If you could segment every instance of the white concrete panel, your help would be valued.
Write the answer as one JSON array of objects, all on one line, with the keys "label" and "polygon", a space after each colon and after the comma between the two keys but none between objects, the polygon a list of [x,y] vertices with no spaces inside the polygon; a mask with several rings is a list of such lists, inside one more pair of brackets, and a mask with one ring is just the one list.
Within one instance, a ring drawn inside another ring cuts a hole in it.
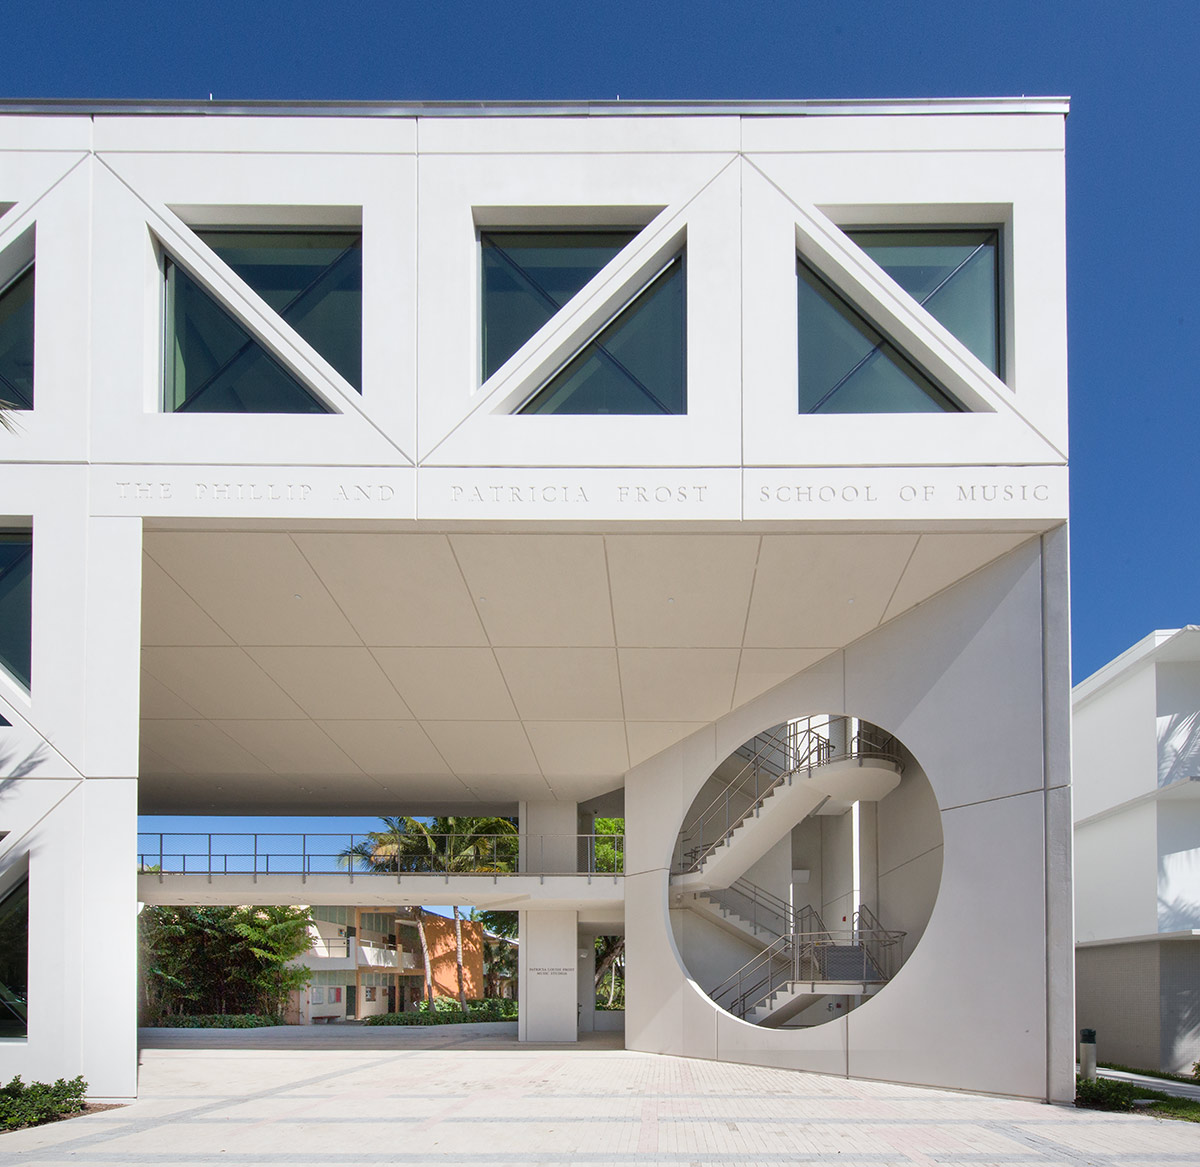
[{"label": "white concrete panel", "polygon": [[141,742],[152,754],[167,758],[172,764],[172,772],[177,767],[190,774],[205,775],[264,775],[269,773],[269,767],[219,729],[213,722],[189,720],[146,720],[141,727]]},{"label": "white concrete panel", "polygon": [[200,606],[149,554],[142,558],[142,602],[141,643],[145,645],[230,645],[233,641]]},{"label": "white concrete panel", "polygon": [[522,726],[516,722],[476,720],[445,721],[432,720],[424,722],[424,728],[441,755],[457,775],[479,777],[527,776],[539,773],[537,762]]},{"label": "white concrete panel", "polygon": [[999,113],[975,119],[934,113],[917,117],[866,115],[847,118],[755,117],[742,120],[742,149],[748,153],[855,154],[993,150],[1004,151],[1063,150],[1065,107],[1059,102],[1056,108],[1032,117],[1029,113]]},{"label": "white concrete panel", "polygon": [[502,674],[490,648],[452,648],[377,648],[373,655],[388,678],[417,718],[424,720],[515,720],[517,715]]},{"label": "white concrete panel", "polygon": [[753,536],[645,536],[608,536],[606,544],[617,644],[624,646],[710,647],[741,646],[760,540]]},{"label": "white concrete panel", "polygon": [[192,532],[148,532],[145,539],[146,550],[237,643],[265,645],[355,645],[361,641],[292,540],[284,533]]},{"label": "white concrete panel", "polygon": [[425,118],[418,120],[419,146],[421,154],[600,154],[638,152],[678,155],[693,152],[709,153],[715,150],[738,151],[742,120],[730,115],[692,121],[675,117],[599,118]]},{"label": "white concrete panel", "polygon": [[874,628],[881,620],[894,589],[915,547],[916,537],[890,533],[862,540],[843,535],[776,535],[764,536],[746,630],[745,644],[755,647],[838,647]]},{"label": "white concrete panel", "polygon": [[921,535],[884,614],[885,621],[963,578],[1027,540],[1026,534],[945,534],[927,533]]},{"label": "white concrete panel", "polygon": [[737,649],[649,649],[623,648],[618,650],[625,715],[629,721],[659,721],[682,720],[688,717],[713,720],[728,711],[731,704],[739,654]]},{"label": "white concrete panel", "polygon": [[298,705],[240,648],[208,647],[169,648],[151,647],[142,650],[142,663],[144,670],[207,718],[301,718],[305,715]]},{"label": "white concrete panel", "polygon": [[614,644],[611,610],[605,573],[603,539],[587,535],[544,536],[483,534],[451,537],[451,543],[492,644],[519,646],[550,645],[600,646]]},{"label": "white concrete panel", "polygon": [[175,719],[200,718],[198,712],[150,674],[143,669],[140,679],[140,717],[150,719]]},{"label": "white concrete panel", "polygon": [[896,734],[921,762],[942,807],[1042,788],[1043,701],[1041,623],[1042,589],[1039,545],[1033,542],[1015,550],[996,563],[879,629],[873,636],[846,649],[846,709]]},{"label": "white concrete panel", "polygon": [[469,591],[444,535],[406,534],[297,534],[292,539],[318,574],[365,644],[373,646],[482,645],[487,642]]},{"label": "white concrete panel", "polygon": [[777,685],[797,675],[827,655],[832,650],[820,648],[792,649],[744,648],[739,658],[738,673],[734,696],[734,706],[742,705]]},{"label": "white concrete panel", "polygon": [[[416,121],[409,118],[342,118],[330,119],[226,116],[203,116],[160,118],[109,116],[95,119],[94,147],[99,154],[149,151],[259,155],[373,153],[411,153],[416,147]],[[335,163],[316,167],[316,174],[345,164],[338,158]]]},{"label": "white concrete panel", "polygon": [[367,648],[310,646],[279,646],[247,649],[248,654],[300,707],[311,718],[344,719],[410,719],[412,715],[392,686],[371,652]]},{"label": "white concrete panel", "polygon": [[704,722],[627,722],[626,730],[630,754],[630,766],[637,766],[704,727]]},{"label": "white concrete panel", "polygon": [[516,708],[523,720],[597,720],[619,719],[622,714],[622,698],[616,650],[611,648],[496,648],[495,655]]},{"label": "white concrete panel", "polygon": [[[449,768],[420,726],[414,721],[380,720],[319,720],[318,725],[361,770],[378,778],[396,777],[409,774],[432,775],[449,775]],[[457,788],[457,783],[449,783],[449,789]]]},{"label": "white concrete panel", "polygon": [[609,775],[618,780],[629,768],[624,724],[619,721],[526,721],[525,728],[542,772],[555,778],[585,775]]},{"label": "white concrete panel", "polygon": [[[960,1088],[1045,1099],[1047,1078],[1043,821],[1044,796],[1037,792],[1025,796],[993,800],[944,812],[945,854],[941,894],[922,941],[890,984],[849,1016],[849,1072],[856,1076],[928,1084],[953,1080]],[[977,1056],[981,1045],[991,1051],[986,1059]]]},{"label": "white concrete panel", "polygon": [[278,774],[303,776],[328,775],[359,775],[360,771],[313,721],[215,720],[212,724]]}]

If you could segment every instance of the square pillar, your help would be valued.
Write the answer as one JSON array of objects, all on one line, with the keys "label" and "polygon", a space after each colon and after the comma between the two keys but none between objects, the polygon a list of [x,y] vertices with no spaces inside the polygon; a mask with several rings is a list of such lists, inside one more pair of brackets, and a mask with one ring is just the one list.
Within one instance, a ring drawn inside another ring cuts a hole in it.
[{"label": "square pillar", "polygon": [[577,1040],[579,1007],[578,998],[578,914],[573,911],[528,911],[519,913],[519,1018],[518,1035],[520,1041],[573,1042]]}]

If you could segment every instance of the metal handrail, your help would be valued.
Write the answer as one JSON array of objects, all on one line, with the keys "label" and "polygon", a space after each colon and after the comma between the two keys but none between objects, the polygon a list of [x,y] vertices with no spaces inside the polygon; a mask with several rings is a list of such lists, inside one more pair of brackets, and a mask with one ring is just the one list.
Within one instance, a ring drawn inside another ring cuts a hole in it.
[{"label": "metal handrail", "polygon": [[749,923],[754,932],[764,931],[774,936],[811,929],[797,926],[797,916],[816,912],[807,904],[799,913],[795,912],[790,902],[760,887],[744,877],[739,877],[730,884],[728,888],[706,890],[703,894],[722,908]]},{"label": "metal handrail", "polygon": [[[434,845],[428,854],[401,855],[378,846],[379,839],[370,834],[329,834],[213,832],[139,832],[138,868],[142,874],[231,875],[345,875],[349,878],[388,876],[398,879],[409,874],[450,876],[571,875],[618,877],[624,873],[624,834],[541,835],[522,832],[475,835],[436,834],[429,837]],[[464,861],[458,851],[466,839],[473,853]]]},{"label": "metal handrail", "polygon": [[[816,986],[823,983],[882,984],[890,980],[901,963],[899,957],[905,932],[874,927],[855,927],[844,930],[818,929],[794,932],[780,937],[709,992],[711,998],[728,1011],[743,1019],[773,994],[790,985],[805,984]],[[855,924],[875,917],[863,906],[855,914]],[[816,912],[809,909],[815,919],[821,920]]]},{"label": "metal handrail", "polygon": [[[756,814],[767,797],[777,788],[802,773],[806,776],[818,767],[840,761],[877,759],[889,762],[901,773],[903,762],[897,739],[869,723],[848,716],[828,717],[823,716],[800,719],[786,723],[782,737],[775,729],[760,734],[734,753],[741,757],[751,754],[745,766],[680,833],[678,868],[683,874],[699,871],[707,859],[752,814]],[[818,732],[811,724],[819,720],[823,732]],[[781,757],[787,762],[783,766],[774,760]]]}]

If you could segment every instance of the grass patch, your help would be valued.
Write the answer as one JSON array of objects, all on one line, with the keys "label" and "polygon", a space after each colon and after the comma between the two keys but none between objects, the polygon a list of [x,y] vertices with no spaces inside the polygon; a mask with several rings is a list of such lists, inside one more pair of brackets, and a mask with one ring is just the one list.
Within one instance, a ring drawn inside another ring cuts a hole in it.
[{"label": "grass patch", "polygon": [[1185,1083],[1192,1085],[1199,1085],[1197,1078],[1191,1075],[1184,1075],[1158,1070],[1145,1069],[1116,1063],[1098,1063],[1098,1068],[1112,1070]]},{"label": "grass patch", "polygon": [[0,1130],[13,1130],[37,1125],[82,1112],[85,1108],[86,1083],[81,1076],[68,1081],[59,1078],[53,1085],[39,1082],[26,1084],[17,1075],[6,1086],[0,1086]]},{"label": "grass patch", "polygon": [[1121,1081],[1099,1078],[1092,1080],[1077,1077],[1076,1107],[1108,1111],[1128,1112],[1142,1109],[1133,1104],[1138,1100],[1149,1100],[1151,1104],[1145,1111],[1154,1115],[1200,1123],[1200,1101],[1181,1098]]}]

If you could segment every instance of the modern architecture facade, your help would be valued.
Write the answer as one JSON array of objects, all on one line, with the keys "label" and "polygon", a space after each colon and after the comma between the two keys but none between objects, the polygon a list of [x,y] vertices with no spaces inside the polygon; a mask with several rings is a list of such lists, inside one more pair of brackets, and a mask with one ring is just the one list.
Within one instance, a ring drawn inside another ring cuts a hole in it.
[{"label": "modern architecture facade", "polygon": [[1075,798],[1076,978],[1078,1024],[1097,1030],[1097,1053],[1104,1061],[1187,1074],[1200,1056],[1200,627],[1154,631],[1073,689]]},{"label": "modern architecture facade", "polygon": [[[0,369],[4,382],[2,555],[0,893],[29,954],[6,971],[12,1035],[0,1040],[0,1076],[84,1075],[100,1097],[136,1092],[134,915],[136,903],[299,903],[377,911],[441,902],[520,911],[520,1038],[571,1043],[590,1022],[595,936],[625,934],[626,1045],[644,1050],[1060,1100],[1073,1096],[1063,147],[1066,101],[1025,99],[859,103],[446,106],[11,104],[0,111]],[[273,854],[266,838],[234,862],[212,842],[137,869],[137,811],[148,813],[505,815],[519,822],[518,860],[504,868],[357,873]],[[57,959],[61,920],[80,919],[82,946],[110,954],[102,969]],[[596,818],[624,818],[624,838],[604,837]]]}]

